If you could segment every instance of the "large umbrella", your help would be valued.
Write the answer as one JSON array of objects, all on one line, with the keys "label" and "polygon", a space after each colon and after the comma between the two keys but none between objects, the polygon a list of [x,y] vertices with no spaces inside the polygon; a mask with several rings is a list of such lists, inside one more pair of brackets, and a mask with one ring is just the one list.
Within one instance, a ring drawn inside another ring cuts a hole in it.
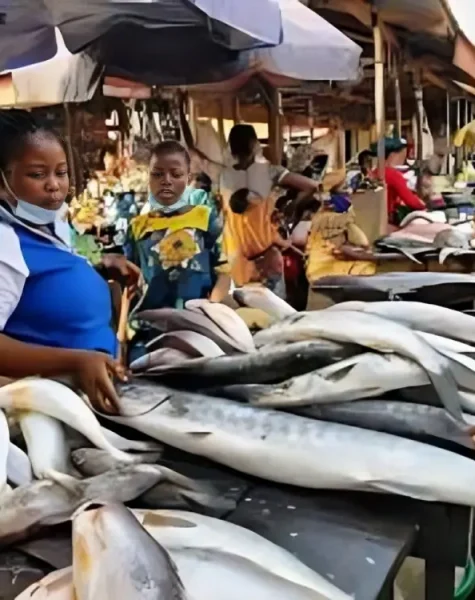
[{"label": "large umbrella", "polygon": [[[186,55],[192,59],[202,51],[204,63],[209,57],[211,66],[219,64],[219,60],[232,60],[238,51],[255,47],[278,44],[282,37],[280,8],[276,0],[220,0],[138,0],[126,2],[122,0],[0,0],[0,69],[12,69],[53,58],[57,50],[54,27],[59,27],[69,50],[75,54],[88,46],[100,62],[108,63],[108,58],[120,54],[127,57],[123,71],[140,63],[142,55],[146,60],[174,62],[173,69],[188,68],[180,63]],[[179,60],[174,60],[175,53],[179,55]]]}]

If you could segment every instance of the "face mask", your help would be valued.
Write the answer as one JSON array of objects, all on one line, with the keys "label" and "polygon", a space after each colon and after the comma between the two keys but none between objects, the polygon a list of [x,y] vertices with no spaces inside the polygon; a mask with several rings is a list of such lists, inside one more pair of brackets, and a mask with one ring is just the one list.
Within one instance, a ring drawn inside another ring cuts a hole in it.
[{"label": "face mask", "polygon": [[19,219],[23,220],[35,225],[47,225],[53,223],[56,219],[60,210],[50,210],[29,203],[16,197],[16,196],[12,191],[6,179],[5,175],[2,171],[1,174],[4,185],[9,194],[15,199],[17,203],[16,207],[11,206],[13,214]]},{"label": "face mask", "polygon": [[157,211],[163,214],[171,214],[181,209],[189,204],[189,195],[191,188],[187,187],[185,191],[181,197],[172,205],[164,205],[157,200],[150,192],[148,200],[151,207],[152,211]]}]

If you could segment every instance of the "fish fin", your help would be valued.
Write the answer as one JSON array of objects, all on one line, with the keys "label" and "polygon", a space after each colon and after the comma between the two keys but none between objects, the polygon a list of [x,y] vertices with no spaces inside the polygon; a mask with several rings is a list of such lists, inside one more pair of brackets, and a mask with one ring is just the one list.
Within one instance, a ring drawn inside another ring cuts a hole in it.
[{"label": "fish fin", "polygon": [[82,484],[77,479],[70,475],[65,474],[52,469],[49,469],[44,472],[44,479],[47,479],[73,493],[77,495],[78,490],[82,489]]},{"label": "fish fin", "polygon": [[202,493],[197,491],[184,490],[179,493],[190,505],[190,509],[196,509],[196,512],[201,512],[203,508],[210,509],[217,512],[226,513],[235,509],[237,504],[235,500],[221,496],[210,495],[206,493]]},{"label": "fish fin", "polygon": [[440,401],[450,415],[458,422],[465,423],[462,410],[462,400],[459,392],[458,391],[456,382],[449,368],[448,368],[441,373],[426,369],[428,375]]},{"label": "fish fin", "polygon": [[160,511],[146,511],[140,514],[143,514],[142,524],[144,528],[151,527],[163,527],[186,528],[196,528],[197,526],[193,521],[165,514],[161,514]]}]

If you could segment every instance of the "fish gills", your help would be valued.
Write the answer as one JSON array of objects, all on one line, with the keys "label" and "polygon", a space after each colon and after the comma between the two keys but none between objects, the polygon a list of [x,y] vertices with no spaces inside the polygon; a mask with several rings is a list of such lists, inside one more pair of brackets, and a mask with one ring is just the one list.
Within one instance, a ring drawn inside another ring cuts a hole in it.
[{"label": "fish gills", "polygon": [[73,520],[73,579],[77,600],[165,600],[186,600],[187,596],[175,565],[166,551],[158,544],[125,507],[117,505],[108,505],[99,507],[90,507],[76,515]]}]

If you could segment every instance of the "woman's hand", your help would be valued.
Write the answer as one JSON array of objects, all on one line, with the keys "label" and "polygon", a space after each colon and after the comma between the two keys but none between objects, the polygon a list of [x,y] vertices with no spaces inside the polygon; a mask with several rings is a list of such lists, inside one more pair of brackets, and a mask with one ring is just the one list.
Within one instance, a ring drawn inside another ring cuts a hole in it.
[{"label": "woman's hand", "polygon": [[112,414],[117,414],[119,407],[119,400],[113,384],[112,377],[114,376],[123,381],[127,380],[124,368],[115,360],[109,356],[99,352],[79,351],[75,356],[73,363],[73,370],[72,374],[76,384],[88,397],[94,409],[100,412]]},{"label": "woman's hand", "polygon": [[104,254],[99,265],[108,270],[114,270],[119,272],[127,281],[127,286],[130,288],[136,288],[138,284],[141,274],[140,270],[123,255],[117,254]]}]

